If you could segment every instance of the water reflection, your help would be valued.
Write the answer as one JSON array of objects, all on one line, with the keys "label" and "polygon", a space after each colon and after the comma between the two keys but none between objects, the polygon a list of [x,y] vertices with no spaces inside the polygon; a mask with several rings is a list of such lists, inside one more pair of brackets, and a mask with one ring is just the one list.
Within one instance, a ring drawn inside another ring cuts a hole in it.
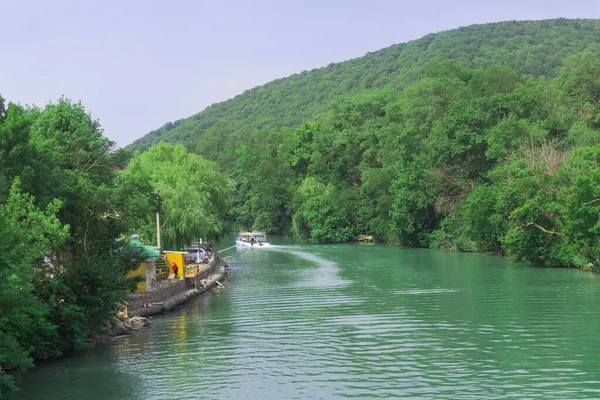
[{"label": "water reflection", "polygon": [[539,269],[511,263],[504,258],[397,248],[393,246],[369,246],[351,245],[317,246],[280,243],[280,247],[229,253],[232,275],[224,289],[198,299],[173,312],[156,318],[154,328],[140,331],[140,335],[73,357],[45,364],[18,380],[25,390],[8,398],[164,399],[181,398],[395,398],[587,398],[600,396],[600,343],[596,340],[600,319],[594,308],[600,298],[597,276],[576,271]]}]

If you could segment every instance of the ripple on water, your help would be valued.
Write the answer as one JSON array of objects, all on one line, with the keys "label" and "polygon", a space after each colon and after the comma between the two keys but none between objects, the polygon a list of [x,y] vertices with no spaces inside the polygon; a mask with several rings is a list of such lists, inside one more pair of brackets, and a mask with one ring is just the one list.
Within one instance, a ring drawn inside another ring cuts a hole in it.
[{"label": "ripple on water", "polygon": [[581,398],[600,397],[600,345],[596,335],[600,330],[600,317],[591,311],[600,298],[596,280],[569,270],[547,270],[515,265],[502,258],[406,249],[389,246],[319,246],[301,245],[240,252],[232,250],[228,259],[233,272],[226,289],[188,303],[178,311],[155,318],[155,327],[101,349],[43,365],[25,376],[22,393],[7,398],[86,399],[272,398],[277,399],[361,398],[454,398],[458,399],[553,398]]}]

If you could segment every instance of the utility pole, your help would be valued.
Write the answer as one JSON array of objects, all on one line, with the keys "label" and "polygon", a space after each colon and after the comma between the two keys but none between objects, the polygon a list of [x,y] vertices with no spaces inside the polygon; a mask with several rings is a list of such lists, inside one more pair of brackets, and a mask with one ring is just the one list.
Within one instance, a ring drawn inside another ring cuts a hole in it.
[{"label": "utility pole", "polygon": [[157,239],[157,246],[160,250],[161,248],[160,227],[160,218],[159,214],[160,206],[160,199],[158,191],[158,189],[154,189],[154,197],[156,210],[156,219]]},{"label": "utility pole", "polygon": [[161,246],[160,229],[160,219],[158,211],[156,214],[156,220],[157,238],[157,245],[161,250]]}]

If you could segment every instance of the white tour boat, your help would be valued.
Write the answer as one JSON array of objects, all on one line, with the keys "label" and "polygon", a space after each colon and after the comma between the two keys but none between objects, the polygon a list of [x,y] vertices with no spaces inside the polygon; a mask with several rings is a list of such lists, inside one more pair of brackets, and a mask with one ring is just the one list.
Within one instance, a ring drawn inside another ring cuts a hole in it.
[{"label": "white tour boat", "polygon": [[254,232],[239,232],[238,236],[236,239],[236,245],[244,247],[251,247],[255,248],[260,247],[267,247],[272,246],[266,240],[266,233],[264,232],[252,231]]}]

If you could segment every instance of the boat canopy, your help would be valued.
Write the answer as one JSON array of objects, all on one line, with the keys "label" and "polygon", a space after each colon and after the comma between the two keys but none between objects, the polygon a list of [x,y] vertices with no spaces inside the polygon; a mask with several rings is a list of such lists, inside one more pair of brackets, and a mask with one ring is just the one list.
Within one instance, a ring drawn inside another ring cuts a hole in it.
[{"label": "boat canopy", "polygon": [[245,242],[251,242],[253,238],[257,243],[266,242],[266,232],[252,231],[254,232],[239,232],[238,236],[238,240]]}]

